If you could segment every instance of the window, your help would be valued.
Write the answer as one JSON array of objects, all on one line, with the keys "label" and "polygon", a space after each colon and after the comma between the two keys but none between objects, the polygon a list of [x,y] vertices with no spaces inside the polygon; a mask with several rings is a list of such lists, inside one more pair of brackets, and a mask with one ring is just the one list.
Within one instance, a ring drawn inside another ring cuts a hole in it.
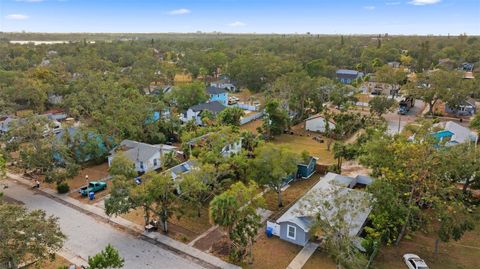
[{"label": "window", "polygon": [[144,164],[141,160],[140,165],[140,169],[142,169],[143,171],[144,167]]},{"label": "window", "polygon": [[296,228],[295,226],[287,225],[287,238],[295,240],[296,238]]},{"label": "window", "polygon": [[153,161],[153,165],[156,166],[158,165],[158,163],[157,159],[154,159]]}]

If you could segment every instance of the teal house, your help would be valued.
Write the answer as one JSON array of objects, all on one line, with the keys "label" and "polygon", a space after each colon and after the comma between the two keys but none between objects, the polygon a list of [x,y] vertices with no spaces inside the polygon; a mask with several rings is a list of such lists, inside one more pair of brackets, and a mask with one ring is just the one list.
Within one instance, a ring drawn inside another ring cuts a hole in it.
[{"label": "teal house", "polygon": [[297,164],[297,170],[296,174],[293,174],[285,178],[284,177],[283,186],[287,185],[291,182],[296,179],[307,179],[311,177],[315,172],[316,171],[317,159],[313,157],[309,157],[308,162],[304,163]]}]

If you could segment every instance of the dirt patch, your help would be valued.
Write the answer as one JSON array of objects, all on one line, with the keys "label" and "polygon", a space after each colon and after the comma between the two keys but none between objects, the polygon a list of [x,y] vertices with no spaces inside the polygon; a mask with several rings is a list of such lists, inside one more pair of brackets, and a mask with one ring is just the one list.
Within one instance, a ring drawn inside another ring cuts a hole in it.
[{"label": "dirt patch", "polygon": [[55,259],[52,261],[47,260],[47,261],[42,262],[33,264],[25,267],[27,269],[45,268],[51,269],[49,268],[53,269],[57,268],[71,265],[71,263],[67,260],[61,256],[57,255],[55,255]]},{"label": "dirt patch", "polygon": [[[194,247],[199,249],[203,251],[208,251],[210,248],[214,249],[215,242],[220,242],[225,236],[223,232],[222,232],[220,228],[217,228],[204,237],[199,240],[195,242]],[[228,255],[228,254],[229,253],[225,254]]]},{"label": "dirt patch", "polygon": [[[191,242],[194,239],[200,235],[200,233],[191,230],[185,227],[179,225],[173,220],[171,220],[175,218],[175,217],[169,220],[168,225],[169,231],[166,235],[172,238],[185,243]],[[126,219],[142,226],[145,225],[144,214],[143,209],[137,208],[139,209],[132,210],[128,213],[120,216]],[[183,220],[186,222],[196,223],[197,222],[194,218],[189,220]],[[205,231],[209,229],[207,228]]]},{"label": "dirt patch", "polygon": [[112,181],[106,181],[107,185],[106,189],[95,193],[95,199],[91,200],[86,196],[82,196],[79,192],[79,187],[75,189],[71,189],[70,193],[67,195],[69,196],[80,201],[80,202],[92,205],[103,199],[108,195],[113,184]]},{"label": "dirt patch", "polygon": [[[109,176],[108,169],[108,163],[101,163],[103,164],[83,167],[76,176],[71,179],[67,179],[66,182],[69,184],[71,192],[76,191],[81,187],[87,184],[85,177],[88,174],[89,181],[100,180],[105,178]],[[56,190],[56,183],[46,183],[46,182],[42,184],[42,187],[46,187],[51,189]],[[42,181],[44,178],[42,176]]]}]

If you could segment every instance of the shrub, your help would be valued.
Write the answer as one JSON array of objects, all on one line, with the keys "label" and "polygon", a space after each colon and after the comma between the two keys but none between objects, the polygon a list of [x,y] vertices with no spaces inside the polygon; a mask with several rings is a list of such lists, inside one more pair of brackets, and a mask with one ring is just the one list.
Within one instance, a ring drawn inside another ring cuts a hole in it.
[{"label": "shrub", "polygon": [[64,194],[69,192],[70,188],[67,182],[61,182],[57,184],[57,192],[60,194]]}]

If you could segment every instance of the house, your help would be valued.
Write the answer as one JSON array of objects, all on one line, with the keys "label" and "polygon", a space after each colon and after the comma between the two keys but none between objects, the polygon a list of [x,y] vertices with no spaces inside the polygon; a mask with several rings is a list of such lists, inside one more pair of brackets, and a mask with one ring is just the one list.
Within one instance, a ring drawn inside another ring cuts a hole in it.
[{"label": "house", "polygon": [[464,73],[463,78],[464,79],[475,79],[475,77],[473,73],[474,72],[468,71]]},{"label": "house", "polygon": [[174,181],[178,181],[181,177],[181,176],[190,172],[197,167],[197,166],[196,162],[192,160],[187,160],[189,161],[184,162],[173,167],[165,171],[165,173],[170,175]]},{"label": "house", "polygon": [[[321,115],[314,115],[314,116],[307,118],[305,122],[305,130],[315,132],[322,132],[322,133],[326,132],[327,126],[327,120]],[[328,126],[330,130],[336,129],[335,128],[335,124],[332,120],[328,121]]]},{"label": "house", "polygon": [[388,62],[387,65],[392,68],[399,68],[400,66],[400,62],[394,61],[390,62]]},{"label": "house", "polygon": [[360,77],[361,79],[364,75],[363,73],[355,70],[340,69],[336,71],[336,77],[341,83],[346,84],[350,84]]},{"label": "house", "polygon": [[318,159],[314,157],[309,157],[308,160],[302,163],[297,164],[297,169],[296,173],[286,177],[283,180],[283,186],[290,184],[293,180],[298,179],[307,179],[311,177],[316,171],[317,161]]},{"label": "house", "polygon": [[209,101],[212,102],[216,101],[220,103],[225,106],[229,105],[228,104],[228,93],[224,88],[220,88],[215,86],[211,86],[207,88],[207,92],[209,96]]},{"label": "house", "polygon": [[52,109],[47,111],[46,111],[41,115],[44,115],[48,117],[48,119],[55,121],[60,121],[64,120],[68,117],[64,109]]},{"label": "house", "polygon": [[438,140],[440,144],[444,144],[446,146],[453,146],[458,144],[467,143],[471,143],[478,144],[478,134],[477,134],[469,129],[458,124],[452,121],[447,122],[443,122],[436,125],[436,127],[442,127],[443,130],[433,133],[434,138]]},{"label": "house", "polygon": [[474,99],[470,98],[466,99],[468,100],[463,101],[461,105],[458,106],[458,108],[452,108],[448,106],[448,103],[445,104],[445,112],[457,115],[458,116],[473,116],[476,112],[476,103]]},{"label": "house", "polygon": [[201,114],[204,111],[210,111],[213,115],[217,115],[217,114],[222,111],[227,107],[221,103],[217,101],[212,101],[214,102],[209,102],[196,105],[189,108],[186,112],[182,114],[181,121],[184,122],[192,121],[192,120],[198,125],[202,125]]},{"label": "house", "polygon": [[[80,160],[83,162],[88,162],[92,160],[101,158],[104,159],[104,155],[108,153],[108,147],[102,136],[94,132],[89,131],[83,135],[78,127],[67,127],[69,128],[60,129],[55,135],[56,142],[65,143],[68,147],[73,149],[76,159]],[[90,144],[89,148],[92,149],[89,153],[86,153],[81,149],[88,144]],[[54,157],[56,161],[63,162],[63,158],[58,154]],[[107,139],[110,146],[115,143],[111,137]],[[90,148],[92,144],[96,145],[95,149]]]},{"label": "house", "polygon": [[[217,145],[222,146],[220,150],[220,154],[224,157],[228,157],[232,155],[237,154],[242,150],[242,140],[239,136],[238,139],[234,139],[229,140],[224,138],[229,136],[229,134],[223,133],[221,131],[214,133],[209,133],[193,139],[187,142],[191,152],[192,148],[196,146],[201,146],[210,143],[214,143],[216,147]],[[218,142],[222,140],[224,142]]]},{"label": "house", "polygon": [[461,65],[460,69],[467,72],[472,72],[474,69],[474,64],[472,63],[465,62]]},{"label": "house", "polygon": [[[347,227],[350,236],[359,238],[371,209],[368,202],[371,200],[371,196],[366,192],[354,189],[358,185],[370,185],[374,180],[367,176],[348,177],[333,173],[328,173],[302,197],[281,216],[275,221],[277,223],[267,222],[267,232],[270,231],[281,239],[301,246],[305,246],[311,238],[310,230],[313,224],[314,219],[320,210],[323,212],[328,211],[327,215],[321,217],[326,218],[331,222],[337,222],[334,214],[340,210],[346,210],[345,217],[349,226]],[[342,196],[347,196],[354,201],[358,201],[358,208],[354,210],[347,203],[338,207],[326,208],[321,208],[325,203],[333,200],[335,194]],[[313,204],[317,207],[309,207],[308,204]],[[364,204],[362,201],[368,201]]]},{"label": "house", "polygon": [[230,92],[237,92],[238,90],[236,86],[230,79],[226,78],[224,78],[210,83],[210,86],[212,86],[220,88],[225,89]]},{"label": "house", "polygon": [[108,163],[110,167],[113,159],[116,154],[122,153],[130,160],[135,164],[135,170],[140,173],[152,171],[161,168],[162,164],[162,159],[165,154],[173,152],[176,152],[177,148],[173,146],[165,145],[161,144],[157,145],[153,145],[130,140],[123,140],[120,145],[115,148],[110,152],[110,156],[108,158]]},{"label": "house", "polygon": [[15,118],[11,116],[3,116],[1,117],[0,118],[0,134],[4,134],[8,132],[11,126],[12,122],[16,121],[15,120]]}]

